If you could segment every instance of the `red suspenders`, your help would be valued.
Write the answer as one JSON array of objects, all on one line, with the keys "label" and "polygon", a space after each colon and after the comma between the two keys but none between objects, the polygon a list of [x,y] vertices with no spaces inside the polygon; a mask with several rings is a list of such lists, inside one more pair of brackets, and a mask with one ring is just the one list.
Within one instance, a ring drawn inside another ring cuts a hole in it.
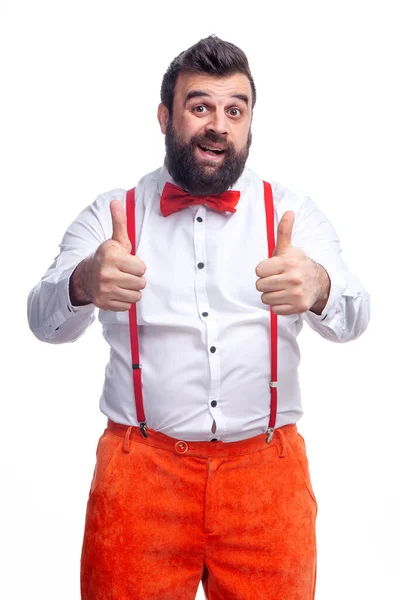
[{"label": "red suspenders", "polygon": [[[136,303],[132,303],[129,312],[130,342],[131,346],[132,368],[133,380],[136,408],[136,412],[141,432],[144,437],[148,437],[147,429],[147,423],[145,417],[143,404],[142,387],[141,367],[139,356],[138,330],[137,323],[137,316]],[[127,192],[126,199],[127,228],[129,237],[131,244],[131,254],[135,256],[136,250],[136,236],[135,213],[135,190],[132,189]]]},{"label": "red suspenders", "polygon": [[[143,404],[141,369],[139,354],[137,315],[136,303],[133,303],[129,311],[129,320],[132,363],[133,383],[137,417],[142,435],[148,438],[147,425]],[[277,341],[278,337],[277,320],[277,315],[273,313],[270,306],[270,339],[271,371],[270,392],[270,414],[266,442],[271,442],[276,422],[277,408]],[[272,190],[269,183],[263,181],[268,247],[268,258],[272,257],[275,246],[274,223],[274,212]],[[135,189],[127,191],[126,200],[127,228],[132,247],[131,254],[135,256],[136,250],[135,202]]]},{"label": "red suspenders", "polygon": [[[267,433],[267,443],[271,442],[276,422],[277,410],[277,382],[278,378],[277,369],[277,343],[278,337],[277,316],[273,311],[270,305],[270,366],[271,370],[270,393],[270,415]],[[275,247],[274,220],[274,211],[272,189],[269,183],[263,181],[264,189],[264,196],[266,220],[268,247],[268,257],[272,258]]]}]

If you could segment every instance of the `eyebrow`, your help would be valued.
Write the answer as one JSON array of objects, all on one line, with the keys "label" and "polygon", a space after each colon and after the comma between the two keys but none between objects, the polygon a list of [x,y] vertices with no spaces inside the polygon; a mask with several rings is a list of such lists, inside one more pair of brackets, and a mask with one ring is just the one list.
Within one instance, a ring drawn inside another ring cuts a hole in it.
[{"label": "eyebrow", "polygon": [[[200,97],[211,97],[211,94],[201,90],[191,90],[187,95],[185,99],[185,104],[184,102],[185,106],[187,102],[193,98]],[[234,98],[241,100],[248,106],[249,102],[249,99],[247,95],[243,94],[232,94],[231,97]]]}]

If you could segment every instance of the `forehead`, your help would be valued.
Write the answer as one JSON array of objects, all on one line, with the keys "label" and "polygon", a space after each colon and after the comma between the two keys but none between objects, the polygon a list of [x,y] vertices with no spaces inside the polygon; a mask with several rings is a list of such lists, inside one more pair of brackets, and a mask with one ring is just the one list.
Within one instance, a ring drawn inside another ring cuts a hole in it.
[{"label": "forehead", "polygon": [[229,76],[218,76],[206,74],[185,72],[179,73],[175,88],[174,99],[174,103],[184,104],[190,92],[197,91],[203,92],[208,95],[217,100],[227,100],[239,95],[245,95],[249,100],[249,107],[252,103],[252,95],[250,82],[247,76],[241,73],[237,73]]}]

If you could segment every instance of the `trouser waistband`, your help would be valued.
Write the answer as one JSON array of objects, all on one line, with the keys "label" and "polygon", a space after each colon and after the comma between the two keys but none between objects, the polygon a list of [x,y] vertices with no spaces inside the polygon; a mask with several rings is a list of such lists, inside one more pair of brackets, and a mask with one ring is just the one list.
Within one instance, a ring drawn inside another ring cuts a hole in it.
[{"label": "trouser waistband", "polygon": [[183,455],[190,456],[198,456],[214,458],[232,457],[255,452],[269,448],[278,447],[279,455],[284,455],[286,448],[286,438],[290,444],[291,439],[297,435],[297,428],[296,424],[289,424],[276,429],[272,440],[267,445],[267,432],[244,440],[232,442],[222,442],[186,441],[182,439],[173,438],[160,432],[147,428],[148,437],[144,438],[140,431],[139,427],[115,423],[109,419],[107,423],[107,430],[124,439],[124,452],[131,452],[131,442],[139,443]]}]

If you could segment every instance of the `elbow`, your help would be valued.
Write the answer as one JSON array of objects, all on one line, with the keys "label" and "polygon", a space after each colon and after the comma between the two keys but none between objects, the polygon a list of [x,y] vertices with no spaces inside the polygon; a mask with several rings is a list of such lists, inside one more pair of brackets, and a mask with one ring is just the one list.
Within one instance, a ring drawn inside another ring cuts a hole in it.
[{"label": "elbow", "polygon": [[58,332],[59,327],[53,325],[51,321],[45,322],[44,324],[41,322],[40,315],[38,310],[34,310],[34,306],[28,300],[28,312],[27,316],[28,324],[29,328],[35,337],[40,341],[50,343],[61,343]]},{"label": "elbow", "polygon": [[370,299],[369,294],[365,293],[357,307],[353,305],[349,304],[346,311],[343,327],[338,336],[338,342],[342,342],[344,343],[358,339],[367,329],[370,319]]},{"label": "elbow", "polygon": [[55,345],[59,344],[70,343],[75,341],[81,336],[83,332],[77,335],[71,335],[71,332],[66,333],[61,331],[59,327],[55,329],[56,330],[43,332],[42,330],[35,330],[31,328],[31,330],[35,337],[40,341]]},{"label": "elbow", "polygon": [[343,329],[338,336],[337,341],[340,343],[344,343],[356,340],[365,332],[367,328],[368,322],[363,320],[361,323],[356,323],[351,330]]},{"label": "elbow", "polygon": [[42,327],[36,328],[29,322],[29,326],[31,331],[36,338],[40,341],[52,344],[60,344],[66,341],[62,336],[58,333],[59,327],[55,328],[49,327],[51,326],[46,327]]}]

